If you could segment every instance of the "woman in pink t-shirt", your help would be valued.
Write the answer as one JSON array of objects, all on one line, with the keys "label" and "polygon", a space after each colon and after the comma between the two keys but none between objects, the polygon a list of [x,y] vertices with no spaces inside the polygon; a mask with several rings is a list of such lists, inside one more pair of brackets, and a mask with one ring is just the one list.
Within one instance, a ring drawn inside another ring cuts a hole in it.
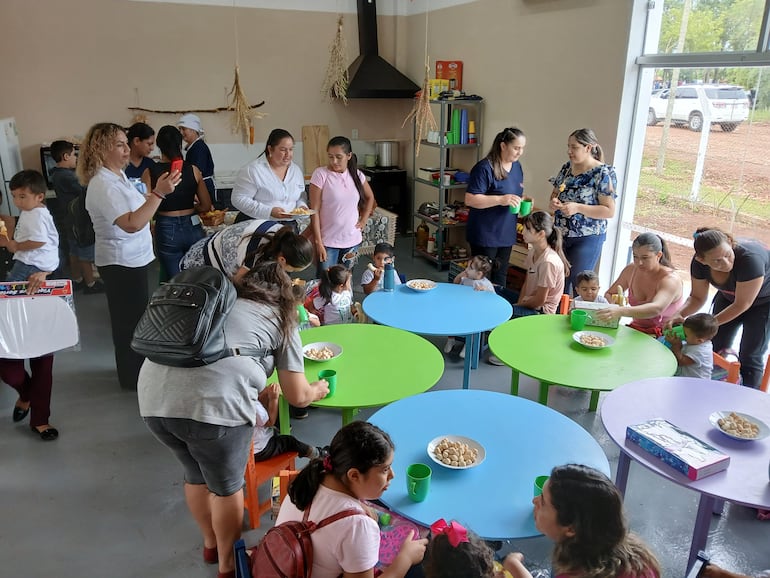
[{"label": "woman in pink t-shirt", "polygon": [[327,149],[329,162],[327,166],[317,168],[312,175],[310,185],[310,208],[318,212],[310,217],[318,259],[319,272],[340,263],[350,270],[355,265],[362,238],[362,230],[374,208],[374,198],[373,193],[363,173],[357,169],[356,157],[352,152],[350,140],[341,136],[335,136],[328,142]]}]

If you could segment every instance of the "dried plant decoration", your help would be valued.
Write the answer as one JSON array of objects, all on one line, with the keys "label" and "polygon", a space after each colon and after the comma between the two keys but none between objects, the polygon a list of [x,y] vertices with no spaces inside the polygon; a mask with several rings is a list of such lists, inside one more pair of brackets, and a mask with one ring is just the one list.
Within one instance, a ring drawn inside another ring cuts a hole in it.
[{"label": "dried plant decoration", "polygon": [[349,77],[348,68],[346,64],[346,54],[347,50],[346,41],[344,36],[343,15],[339,15],[337,23],[337,31],[333,42],[330,48],[330,56],[326,71],[326,75],[321,89],[321,93],[324,98],[329,100],[340,99],[347,105],[347,91],[349,84]]},{"label": "dried plant decoration", "polygon": [[255,111],[249,103],[241,86],[240,82],[239,67],[236,62],[234,77],[234,81],[231,89],[228,94],[230,100],[227,108],[233,112],[233,116],[231,122],[232,133],[241,133],[245,142],[253,145],[254,137],[254,129],[253,124],[255,119],[263,118],[266,114]]},{"label": "dried plant decoration", "polygon": [[430,67],[426,63],[424,80],[420,94],[415,100],[413,107],[401,125],[403,129],[409,121],[413,119],[415,123],[415,155],[419,156],[421,142],[429,130],[434,131],[438,130],[438,126],[430,106],[429,89],[429,83]]}]

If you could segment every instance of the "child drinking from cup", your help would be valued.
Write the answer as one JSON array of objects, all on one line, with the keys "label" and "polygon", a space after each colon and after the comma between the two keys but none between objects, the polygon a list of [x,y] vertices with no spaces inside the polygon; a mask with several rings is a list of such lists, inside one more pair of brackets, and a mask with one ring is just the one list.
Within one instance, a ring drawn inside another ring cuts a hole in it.
[{"label": "child drinking from cup", "polygon": [[706,313],[697,313],[686,318],[682,325],[684,336],[684,341],[672,330],[666,332],[665,338],[670,343],[672,351],[677,359],[678,367],[676,376],[694,377],[705,379],[711,379],[713,368],[713,349],[711,339],[716,335],[719,325],[718,321],[713,315]]},{"label": "child drinking from cup", "polygon": [[329,325],[353,322],[353,295],[351,287],[352,272],[343,265],[335,265],[321,272],[318,296],[312,300],[312,312],[318,314],[322,321],[322,325]]},{"label": "child drinking from cup", "polygon": [[510,574],[505,571],[499,563],[495,562],[492,549],[476,535],[468,531],[455,520],[449,523],[441,519],[431,525],[431,538],[428,544],[423,564],[424,578],[462,578],[472,576],[478,578],[510,578]]},{"label": "child drinking from cup", "polygon": [[606,304],[608,303],[607,299],[600,293],[600,287],[598,275],[594,270],[585,270],[578,273],[575,278],[576,284],[576,289],[578,296],[573,300],[576,302],[592,302]]},{"label": "child drinking from cup", "polygon": [[[372,261],[363,272],[361,278],[361,285],[364,292],[367,295],[383,289],[384,269],[386,263],[393,263],[395,259],[393,246],[386,242],[382,242],[375,245]],[[394,268],[394,281],[395,285],[400,285],[401,281],[396,270]]]},{"label": "child drinking from cup", "polygon": [[[465,269],[454,278],[453,283],[471,286],[474,290],[481,291],[494,291],[494,287],[488,277],[492,269],[492,259],[484,255],[476,255],[469,260]],[[465,358],[465,341],[464,337],[459,337],[449,336],[444,348],[444,353],[450,353],[458,341],[463,343],[462,349],[458,352],[461,358]]]}]

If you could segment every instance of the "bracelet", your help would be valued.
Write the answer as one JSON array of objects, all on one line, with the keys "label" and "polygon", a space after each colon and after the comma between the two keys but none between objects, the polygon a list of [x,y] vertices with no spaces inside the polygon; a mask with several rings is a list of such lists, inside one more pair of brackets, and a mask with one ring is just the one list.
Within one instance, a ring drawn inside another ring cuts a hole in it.
[{"label": "bracelet", "polygon": [[166,197],[165,196],[158,193],[156,189],[153,189],[151,192],[153,195],[162,200],[165,200]]}]

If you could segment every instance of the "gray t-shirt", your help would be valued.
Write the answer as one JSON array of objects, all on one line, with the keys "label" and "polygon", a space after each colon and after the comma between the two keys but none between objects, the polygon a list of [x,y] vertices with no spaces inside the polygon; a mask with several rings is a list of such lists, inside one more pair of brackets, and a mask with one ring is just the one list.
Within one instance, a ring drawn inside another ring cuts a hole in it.
[{"label": "gray t-shirt", "polygon": [[225,330],[228,346],[271,349],[275,353],[262,359],[245,356],[224,358],[210,365],[192,368],[181,368],[161,365],[146,359],[141,369],[138,384],[139,413],[144,417],[188,418],[200,422],[231,427],[255,423],[259,392],[265,387],[267,378],[275,369],[304,372],[301,343],[298,330],[294,330],[283,344],[278,323],[279,313],[275,307],[245,299],[238,299],[226,320]]},{"label": "gray t-shirt", "polygon": [[685,366],[679,366],[675,375],[687,377],[693,377],[710,380],[711,379],[713,367],[713,350],[712,343],[710,340],[703,343],[694,345],[684,343],[682,349],[682,354],[693,360],[693,364]]}]

